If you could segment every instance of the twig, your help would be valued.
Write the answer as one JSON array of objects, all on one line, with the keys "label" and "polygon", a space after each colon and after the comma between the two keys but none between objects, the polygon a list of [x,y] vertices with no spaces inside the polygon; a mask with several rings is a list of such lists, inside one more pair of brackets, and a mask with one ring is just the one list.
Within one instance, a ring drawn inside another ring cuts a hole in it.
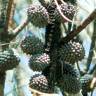
[{"label": "twig", "polygon": [[94,52],[93,51],[95,46],[96,36],[96,19],[94,22],[94,31],[92,35],[92,38],[90,48],[89,55],[87,60],[87,64],[86,67],[87,65],[86,71],[88,71],[89,70],[92,59]]},{"label": "twig", "polygon": [[0,44],[0,47],[3,46],[11,44],[9,43],[13,44],[20,43],[18,42],[10,42],[8,43]]},{"label": "twig", "polygon": [[16,2],[13,2],[11,12],[10,16],[9,25],[10,26],[13,28],[14,26],[14,19],[13,18],[15,10],[16,4]]},{"label": "twig", "polygon": [[[60,14],[63,18],[65,20],[72,23],[72,20],[71,20],[64,15],[61,10],[58,4],[57,0],[54,0],[55,3]],[[65,2],[65,4],[66,4],[66,3]]]},{"label": "twig", "polygon": [[27,18],[17,27],[17,28],[12,31],[13,36],[12,37],[13,40],[23,29],[27,26],[29,22]]},{"label": "twig", "polygon": [[69,34],[65,37],[60,40],[60,45],[66,43],[72,39],[78,34],[90,23],[95,19],[96,19],[96,9],[87,17],[89,18],[86,18],[82,24],[77,27],[77,29],[72,30],[74,31],[69,32]]},{"label": "twig", "polygon": [[8,27],[10,18],[11,13],[12,5],[14,1],[15,0],[9,0],[8,5],[6,17],[6,21],[5,30],[6,33],[8,31]]},{"label": "twig", "polygon": [[76,62],[78,70],[79,70],[80,75],[82,75],[81,72],[81,70],[78,62]]}]

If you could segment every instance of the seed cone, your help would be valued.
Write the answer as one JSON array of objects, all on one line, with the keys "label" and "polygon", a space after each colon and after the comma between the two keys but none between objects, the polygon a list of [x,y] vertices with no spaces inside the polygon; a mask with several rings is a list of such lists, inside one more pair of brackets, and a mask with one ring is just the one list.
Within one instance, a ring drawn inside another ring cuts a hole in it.
[{"label": "seed cone", "polygon": [[11,50],[7,50],[5,51],[0,53],[0,72],[4,72],[8,70],[10,70],[16,67],[19,63],[19,59],[15,56],[13,51]]},{"label": "seed cone", "polygon": [[21,48],[24,53],[32,55],[37,54],[38,54],[42,53],[43,49],[43,44],[37,37],[33,36],[27,36],[27,38],[26,36],[24,40],[22,40],[21,44]]},{"label": "seed cone", "polygon": [[74,63],[75,62],[83,59],[84,58],[85,52],[83,47],[79,42],[71,41],[69,42],[63,46],[62,45],[62,49],[61,47],[59,53],[61,56],[62,58],[64,55],[64,59],[63,57],[64,61],[71,63]]},{"label": "seed cone", "polygon": [[66,92],[70,94],[77,94],[81,89],[81,84],[78,78],[75,78],[69,75],[64,75],[63,80],[62,78],[59,82],[59,87],[65,91]]},{"label": "seed cone", "polygon": [[81,43],[80,43],[76,41],[70,40],[72,41],[70,41],[67,43],[61,46],[61,48],[59,48],[53,51],[50,57],[52,61],[53,60],[57,60],[57,58],[58,58],[64,62],[66,63],[73,64],[76,62],[77,62],[83,59],[85,55],[85,51],[84,48]]},{"label": "seed cone", "polygon": [[56,78],[57,82],[57,85],[66,92],[70,94],[75,94],[79,92],[81,88],[81,84],[79,78],[79,74],[77,70],[72,66],[74,65],[68,64],[62,64],[64,65],[60,64],[60,63],[59,61],[56,69],[56,73],[57,79]]},{"label": "seed cone", "polygon": [[40,27],[44,27],[48,24],[49,18],[49,16],[47,11],[43,6],[39,5],[30,5],[28,8],[27,12],[28,16],[28,20],[35,26],[38,27],[42,28]]},{"label": "seed cone", "polygon": [[[73,93],[74,94],[78,93],[80,91],[81,87],[80,86],[81,86],[80,80],[79,80],[79,74],[78,71],[74,67],[73,65],[70,64],[65,64],[59,61],[58,62],[53,62],[52,64],[50,64],[50,66],[46,67],[43,71],[42,74],[47,77],[50,83],[50,85],[54,86],[55,84],[57,84],[57,86],[59,86],[60,88],[63,88],[64,87],[64,91],[66,89],[66,92],[68,92],[68,93]],[[72,85],[74,83],[76,86],[73,87],[73,85]],[[70,83],[73,83],[71,84],[72,86],[71,87],[69,86],[70,85]],[[65,82],[66,84],[69,83],[69,85],[65,85]],[[73,81],[71,82],[71,80],[70,80],[72,78]],[[75,84],[75,82],[77,83]],[[78,86],[77,86],[78,83]],[[54,63],[54,64],[53,64]],[[64,81],[65,80],[65,81]]]},{"label": "seed cone", "polygon": [[31,77],[29,85],[30,88],[35,90],[39,92],[40,94],[40,92],[43,93],[53,93],[53,90],[51,90],[51,86],[48,85],[48,82],[45,76],[41,74],[36,74],[34,75],[32,76],[34,77]]},{"label": "seed cone", "polygon": [[48,65],[49,67],[49,62],[50,60],[49,55],[48,55],[45,53],[41,54],[34,55],[30,58],[29,63],[30,68],[35,71],[41,71],[47,67]]}]

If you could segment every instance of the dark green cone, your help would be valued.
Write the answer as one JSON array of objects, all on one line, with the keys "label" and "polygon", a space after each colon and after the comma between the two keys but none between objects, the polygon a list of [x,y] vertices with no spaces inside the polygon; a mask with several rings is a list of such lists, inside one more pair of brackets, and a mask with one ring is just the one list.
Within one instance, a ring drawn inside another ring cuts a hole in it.
[{"label": "dark green cone", "polygon": [[[65,3],[67,4],[61,4],[60,7],[61,11],[64,15],[65,16],[69,19],[72,20],[76,11],[76,6],[72,5],[73,4],[69,4]],[[64,21],[61,16],[57,9],[55,11],[56,16],[55,14],[55,17],[56,19],[62,21],[60,22]],[[65,21],[66,21],[66,20],[65,19]]]},{"label": "dark green cone", "polygon": [[48,85],[48,83],[47,79],[44,75],[40,74],[36,74],[32,76],[30,80],[29,86],[30,88],[38,91],[44,93],[53,93],[53,90],[51,90],[51,86]]},{"label": "dark green cone", "polygon": [[[57,60],[57,58],[64,62],[65,63],[74,64],[74,63],[79,61],[83,59],[85,55],[85,51],[83,46],[81,46],[83,45],[78,42],[72,41],[68,42],[68,43],[61,46],[61,48],[59,48],[53,51],[52,55],[51,53],[52,60]],[[54,56],[54,54],[55,54],[55,55]]]},{"label": "dark green cone", "polygon": [[8,70],[10,70],[14,68],[19,64],[19,60],[14,54],[12,50],[6,50],[8,51],[1,52],[0,55],[0,72],[4,72]]},{"label": "dark green cone", "polygon": [[41,40],[38,40],[40,39],[34,36],[28,36],[26,37],[24,38],[26,39],[22,40],[21,45],[21,49],[22,49],[24,53],[32,55],[37,54],[38,54],[42,53],[43,49],[43,42],[42,44]]},{"label": "dark green cone", "polygon": [[44,70],[48,65],[49,67],[49,64],[50,60],[49,55],[48,55],[46,53],[34,55],[30,58],[29,63],[29,67],[34,71],[40,71]]},{"label": "dark green cone", "polygon": [[28,20],[35,26],[38,27],[42,28],[40,27],[44,27],[48,24],[49,16],[47,10],[45,9],[46,8],[40,5],[30,5],[28,8],[27,12],[28,16]]},{"label": "dark green cone", "polygon": [[80,92],[81,88],[81,84],[79,79],[77,78],[72,77],[74,76],[68,75],[64,75],[63,77],[59,82],[59,87],[65,91],[66,92],[70,94],[78,94],[76,93]]}]

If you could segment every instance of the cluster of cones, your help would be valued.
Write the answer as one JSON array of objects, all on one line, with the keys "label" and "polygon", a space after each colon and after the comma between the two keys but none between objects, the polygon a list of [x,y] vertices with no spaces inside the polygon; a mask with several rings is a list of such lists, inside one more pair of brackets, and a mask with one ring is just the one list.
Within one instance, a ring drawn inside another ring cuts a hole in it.
[{"label": "cluster of cones", "polygon": [[[81,43],[77,38],[73,39],[66,43],[62,44],[59,42],[62,36],[61,28],[60,25],[62,22],[63,20],[63,23],[68,22],[66,18],[65,19],[64,21],[64,17],[63,19],[58,9],[58,6],[59,6],[60,9],[64,16],[68,18],[70,20],[72,20],[76,11],[76,3],[70,0],[64,0],[65,4],[59,1],[61,0],[57,0],[58,4],[58,5],[57,7],[55,0],[53,0],[50,2],[45,2],[45,0],[39,0],[41,4],[42,5],[33,5],[31,4],[28,8],[28,12],[27,10],[28,16],[28,20],[35,26],[41,28],[41,27],[45,27],[46,28],[45,39],[45,43],[42,43],[37,37],[33,36],[27,36],[21,43],[21,49],[22,49],[24,53],[32,55],[29,61],[29,65],[32,70],[41,72],[40,74],[36,74],[31,77],[30,81],[29,86],[32,92],[34,92],[34,91],[41,94],[44,93],[54,93],[54,89],[57,85],[60,89],[69,94],[77,94],[83,88],[85,88],[85,85],[91,80],[90,77],[86,79],[85,77],[80,78],[80,75],[77,69],[75,69],[75,63],[82,60],[84,58],[85,52],[85,51],[82,44]],[[83,87],[82,85],[83,83]]]}]

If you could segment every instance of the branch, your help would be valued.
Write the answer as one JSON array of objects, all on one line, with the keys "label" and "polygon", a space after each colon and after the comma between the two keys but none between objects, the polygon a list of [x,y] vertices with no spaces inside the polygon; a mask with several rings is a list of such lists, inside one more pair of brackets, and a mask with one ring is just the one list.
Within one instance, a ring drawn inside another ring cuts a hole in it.
[{"label": "branch", "polygon": [[68,35],[60,40],[60,44],[62,44],[66,43],[72,39],[78,34],[90,23],[95,19],[96,19],[96,9],[87,17],[89,18],[86,18],[82,24],[77,27],[78,28],[70,32],[69,33]]},{"label": "branch", "polygon": [[[27,18],[17,27],[17,28],[13,30],[11,34],[9,34],[11,37],[11,40],[15,38],[23,29],[27,26],[29,22]],[[12,35],[13,36],[11,36],[11,35]]]},{"label": "branch", "polygon": [[15,0],[9,0],[8,5],[6,17],[6,21],[5,30],[6,33],[8,31],[8,27],[11,14],[12,5],[14,1]]},{"label": "branch", "polygon": [[92,38],[90,48],[89,55],[87,61],[87,65],[86,72],[89,70],[91,63],[94,52],[93,53],[94,50],[96,38],[96,19],[94,22],[94,31],[92,35]]},{"label": "branch", "polygon": [[14,27],[14,23],[15,23],[13,18],[14,16],[16,6],[16,2],[13,2],[11,12],[9,22],[9,26],[13,28]]}]

